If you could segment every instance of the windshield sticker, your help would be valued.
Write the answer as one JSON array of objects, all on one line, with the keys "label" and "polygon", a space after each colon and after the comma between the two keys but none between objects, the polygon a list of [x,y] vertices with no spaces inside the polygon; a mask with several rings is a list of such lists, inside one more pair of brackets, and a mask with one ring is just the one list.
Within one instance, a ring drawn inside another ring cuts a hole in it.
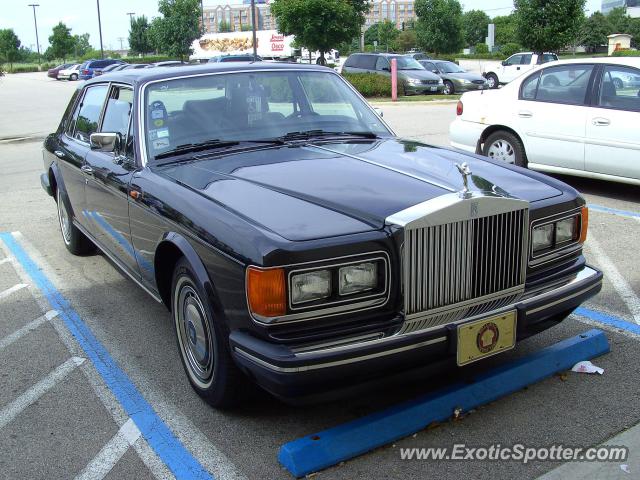
[{"label": "windshield sticker", "polygon": [[161,109],[155,109],[157,110],[152,110],[151,115],[151,116],[153,120],[162,119],[164,118],[164,111]]},{"label": "windshield sticker", "polygon": [[156,119],[158,120],[154,120],[154,125],[157,127],[162,127],[164,125],[164,121],[161,119]]},{"label": "windshield sticker", "polygon": [[157,150],[167,148],[170,146],[170,141],[166,138],[160,138],[162,139],[155,140],[152,142],[153,148]]},{"label": "windshield sticker", "polygon": [[166,127],[162,129],[153,129],[149,131],[149,136],[151,140],[154,140],[162,138],[168,138],[169,136],[169,131]]}]

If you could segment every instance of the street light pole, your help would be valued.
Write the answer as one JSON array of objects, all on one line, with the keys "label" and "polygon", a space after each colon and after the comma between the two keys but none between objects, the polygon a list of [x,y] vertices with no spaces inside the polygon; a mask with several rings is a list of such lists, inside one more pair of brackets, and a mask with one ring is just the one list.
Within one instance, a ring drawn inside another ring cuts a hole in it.
[{"label": "street light pole", "polygon": [[203,0],[200,1],[201,5],[201,20],[202,24],[201,29],[201,34],[203,35],[208,32],[207,31],[205,24],[205,17],[203,4]]},{"label": "street light pole", "polygon": [[36,36],[36,44],[38,56],[38,64],[40,65],[41,61],[40,52],[40,47],[39,42],[37,25],[36,12],[36,7],[39,7],[39,4],[29,4],[28,6],[32,7],[33,9],[34,21]]},{"label": "street light pole", "polygon": [[100,41],[101,59],[104,59],[104,54],[103,43],[101,25],[100,7],[99,0],[96,0],[97,4],[98,21],[99,25],[99,37]]},{"label": "street light pole", "polygon": [[253,52],[254,60],[255,62],[257,59],[257,36],[256,11],[255,0],[251,0],[252,25],[253,48]]},{"label": "street light pole", "polygon": [[130,22],[132,25],[133,19],[134,14],[135,16],[135,12],[129,12],[125,13],[130,17]]}]

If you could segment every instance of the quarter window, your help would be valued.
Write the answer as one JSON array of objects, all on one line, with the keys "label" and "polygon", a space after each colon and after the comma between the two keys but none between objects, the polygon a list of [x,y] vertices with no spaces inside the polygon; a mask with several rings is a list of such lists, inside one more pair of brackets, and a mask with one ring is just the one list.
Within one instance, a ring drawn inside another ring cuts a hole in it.
[{"label": "quarter window", "polygon": [[99,85],[97,86],[89,87],[86,91],[81,104],[79,105],[77,115],[75,116],[74,125],[71,127],[72,137],[88,144],[90,135],[98,130],[100,116],[107,93],[108,87],[105,85]]},{"label": "quarter window", "polygon": [[604,71],[599,91],[598,102],[598,106],[623,110],[634,111],[640,111],[640,70],[618,66],[607,66]]},{"label": "quarter window", "polygon": [[133,102],[133,91],[128,88],[114,87],[106,106],[101,132],[113,132],[118,133],[124,138],[127,133],[129,125],[129,118],[131,113]]}]

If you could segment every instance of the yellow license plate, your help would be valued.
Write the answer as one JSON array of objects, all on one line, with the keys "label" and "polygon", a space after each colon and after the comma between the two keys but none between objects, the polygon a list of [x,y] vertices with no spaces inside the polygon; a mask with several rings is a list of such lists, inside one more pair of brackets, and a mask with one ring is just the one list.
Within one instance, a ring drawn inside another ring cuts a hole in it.
[{"label": "yellow license plate", "polygon": [[457,347],[457,364],[461,366],[508,350],[515,346],[516,334],[516,326],[517,314],[515,310],[503,314],[463,324],[458,326],[457,331],[458,346]]}]

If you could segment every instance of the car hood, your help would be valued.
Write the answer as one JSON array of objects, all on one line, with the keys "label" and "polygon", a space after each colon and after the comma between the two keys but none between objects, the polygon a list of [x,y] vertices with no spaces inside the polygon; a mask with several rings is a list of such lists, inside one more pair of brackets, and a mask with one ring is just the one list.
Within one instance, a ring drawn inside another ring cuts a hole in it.
[{"label": "car hood", "polygon": [[251,222],[268,229],[287,239],[295,241],[358,233],[383,228],[387,217],[409,207],[441,195],[462,190],[464,183],[455,163],[467,162],[473,173],[468,184],[471,190],[492,192],[533,202],[560,195],[562,191],[529,175],[526,170],[495,163],[447,149],[429,146],[416,142],[392,138],[373,141],[327,142],[312,144],[266,148],[226,154],[158,168],[158,172],[226,207]]},{"label": "car hood", "polygon": [[398,70],[399,75],[403,76],[407,78],[414,78],[422,80],[439,80],[439,76],[433,73],[426,70]]},{"label": "car hood", "polygon": [[481,80],[483,81],[487,80],[483,77],[481,75],[469,72],[461,72],[459,73],[449,73],[443,74],[443,77],[447,78],[460,79],[471,80],[469,81],[477,80]]}]

